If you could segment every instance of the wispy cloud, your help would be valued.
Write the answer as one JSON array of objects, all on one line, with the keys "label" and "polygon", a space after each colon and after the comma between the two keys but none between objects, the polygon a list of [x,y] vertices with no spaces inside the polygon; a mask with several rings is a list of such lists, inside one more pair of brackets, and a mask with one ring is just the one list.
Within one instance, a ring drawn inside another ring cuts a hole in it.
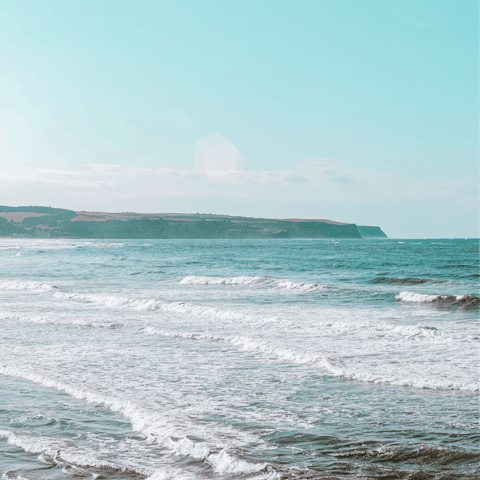
[{"label": "wispy cloud", "polygon": [[291,170],[242,171],[234,170],[219,171],[215,170],[182,170],[171,168],[153,169],[104,164],[86,163],[73,168],[57,169],[36,168],[8,169],[3,170],[0,179],[0,184],[5,187],[33,183],[40,183],[46,186],[58,185],[79,188],[113,188],[131,180],[138,179],[179,180],[192,179],[200,181],[211,181],[219,184],[234,185],[265,185],[269,184],[288,185],[301,185],[307,182],[318,187],[322,182],[355,183],[369,180],[373,177],[386,179],[392,175],[354,169],[341,169],[334,160],[310,160]]},{"label": "wispy cloud", "polygon": [[317,159],[308,161],[291,170],[244,171],[182,170],[172,168],[154,169],[90,163],[79,165],[73,168],[59,169],[31,168],[2,170],[0,174],[0,186],[4,194],[9,191],[21,189],[25,192],[30,188],[42,187],[46,196],[50,187],[73,193],[90,193],[96,191],[102,194],[127,190],[129,194],[138,196],[156,194],[161,187],[162,194],[178,193],[178,189],[188,184],[189,188],[184,195],[194,196],[204,192],[206,187],[215,188],[218,193],[225,187],[235,187],[240,190],[253,189],[266,186],[271,187],[295,188],[300,186],[313,194],[328,190],[330,195],[332,188],[349,200],[357,193],[364,199],[371,197],[382,197],[386,199],[394,195],[400,195],[414,200],[454,197],[458,200],[465,196],[470,197],[476,194],[476,183],[472,180],[462,179],[445,182],[418,182],[405,176],[362,169],[342,168],[335,160]]},{"label": "wispy cloud", "polygon": [[361,223],[401,224],[404,232],[412,215],[422,218],[426,225],[441,221],[453,224],[461,219],[466,224],[472,224],[471,216],[475,213],[478,196],[478,188],[474,179],[456,179],[440,182],[421,181],[402,175],[355,168],[345,168],[333,160],[314,158],[290,170],[241,171],[233,170],[221,171],[165,168],[154,169],[90,163],[63,169],[29,168],[0,170],[0,204],[21,205],[29,204],[48,205],[77,209],[156,212],[170,211],[226,213],[257,216],[324,218]]}]

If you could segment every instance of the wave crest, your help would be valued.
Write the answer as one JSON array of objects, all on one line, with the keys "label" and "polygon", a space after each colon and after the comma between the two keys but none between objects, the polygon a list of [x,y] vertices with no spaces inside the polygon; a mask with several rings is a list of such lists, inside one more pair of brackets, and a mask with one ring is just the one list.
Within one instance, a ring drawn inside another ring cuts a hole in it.
[{"label": "wave crest", "polygon": [[221,277],[197,276],[187,276],[180,281],[180,284],[212,285],[249,285],[268,282],[269,280],[268,278],[259,276],[253,277],[246,276],[230,277],[223,278]]},{"label": "wave crest", "polygon": [[240,348],[245,351],[249,351],[274,355],[282,360],[297,364],[303,365],[314,364],[326,360],[322,355],[310,355],[296,352],[272,345],[264,341],[251,339],[251,338],[239,336],[224,336],[207,333],[181,332],[170,332],[150,327],[144,329],[145,333],[152,335],[175,338],[180,338],[194,340],[202,340],[229,343]]},{"label": "wave crest", "polygon": [[223,320],[250,321],[260,321],[267,322],[278,321],[277,317],[262,315],[254,315],[233,310],[219,308],[205,305],[182,302],[172,302],[150,299],[131,299],[126,297],[108,296],[92,294],[84,294],[61,292],[56,292],[53,297],[61,299],[100,304],[109,307],[125,307],[140,310],[159,310],[182,314],[195,315]]},{"label": "wave crest", "polygon": [[70,446],[66,440],[60,439],[55,439],[43,436],[34,436],[22,434],[6,430],[0,430],[0,438],[6,438],[8,443],[22,448],[25,452],[35,454],[40,454],[39,460],[46,464],[63,467],[63,472],[73,475],[85,476],[89,475],[100,476],[104,475],[109,476],[121,474],[132,474],[149,475],[153,473],[153,469],[146,468],[132,465],[124,464],[98,458],[93,452],[85,451]]},{"label": "wave crest", "polygon": [[34,291],[43,292],[51,290],[57,290],[58,287],[44,282],[32,281],[8,280],[0,280],[0,289],[23,290],[29,290]]},{"label": "wave crest", "polygon": [[[311,355],[290,350],[263,341],[240,336],[232,337],[216,335],[205,332],[198,333],[190,332],[170,332],[150,327],[146,327],[143,332],[152,335],[174,338],[182,338],[192,340],[202,340],[228,343],[240,348],[241,350],[276,356],[278,359],[299,365],[323,367],[335,377],[362,382],[385,384],[399,386],[405,386],[422,389],[443,390],[459,390],[471,392],[476,392],[480,387],[476,384],[470,384],[425,378],[411,378],[395,375],[379,375],[375,373],[347,367],[340,358],[335,358],[321,354]],[[417,326],[412,330],[431,330],[431,327]]]},{"label": "wave crest", "polygon": [[124,325],[120,323],[105,323],[76,320],[62,319],[48,318],[48,319],[41,316],[25,316],[14,313],[6,312],[0,314],[0,319],[3,320],[16,321],[24,323],[33,323],[43,325],[51,325],[74,326],[89,328],[120,328]]},{"label": "wave crest", "polygon": [[187,276],[180,281],[180,284],[199,285],[246,285],[251,286],[255,285],[262,286],[267,286],[274,288],[300,293],[310,293],[323,291],[329,288],[327,285],[316,283],[300,282],[296,282],[287,279],[277,280],[266,277],[257,276],[255,277],[244,276],[232,277],[220,277],[198,276]]},{"label": "wave crest", "polygon": [[[223,448],[206,442],[194,441],[186,436],[181,430],[177,431],[174,425],[166,423],[164,417],[136,405],[122,398],[106,396],[100,393],[80,389],[47,377],[26,370],[4,365],[0,367],[0,374],[26,379],[33,382],[65,393],[75,398],[102,405],[114,412],[120,413],[129,420],[134,430],[139,431],[148,437],[153,436],[157,443],[167,448],[175,455],[182,455],[201,460],[208,464],[218,473],[228,473],[245,474],[264,471],[269,464],[245,461],[230,453],[227,448]],[[170,478],[163,476],[164,472],[145,468],[116,463],[96,458],[87,458],[82,451],[63,451],[64,444],[55,440],[53,446],[46,445],[44,441],[39,441],[34,437],[29,437],[5,430],[0,430],[0,436],[31,453],[41,453],[41,460],[59,465],[68,467],[69,463],[78,468],[91,474],[92,467],[106,468],[119,472],[135,472],[144,475],[151,475],[151,479]],[[74,475],[76,470],[71,470]]]},{"label": "wave crest", "polygon": [[476,306],[480,305],[480,298],[472,295],[446,295],[442,294],[432,295],[404,291],[396,295],[397,300],[409,303],[434,303],[447,306],[449,305],[460,306]]}]

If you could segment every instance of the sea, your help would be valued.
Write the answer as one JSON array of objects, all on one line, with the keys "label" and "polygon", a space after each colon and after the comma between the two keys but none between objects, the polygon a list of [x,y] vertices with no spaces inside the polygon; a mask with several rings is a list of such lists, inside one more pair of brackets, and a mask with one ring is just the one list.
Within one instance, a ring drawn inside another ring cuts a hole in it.
[{"label": "sea", "polygon": [[0,243],[0,476],[7,480],[118,479],[186,480],[201,479],[410,479],[480,479],[478,377],[479,311],[479,239],[434,239],[414,240],[380,239],[107,240],[1,238]]}]

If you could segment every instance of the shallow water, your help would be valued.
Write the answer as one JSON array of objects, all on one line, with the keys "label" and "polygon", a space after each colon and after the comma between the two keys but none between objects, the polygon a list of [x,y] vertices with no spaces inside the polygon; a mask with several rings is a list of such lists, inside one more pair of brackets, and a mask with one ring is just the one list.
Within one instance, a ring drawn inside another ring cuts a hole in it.
[{"label": "shallow water", "polygon": [[340,479],[367,478],[450,479],[479,478],[478,423],[478,240],[181,240],[111,241],[0,239],[0,472],[6,479],[123,478],[184,479]]}]

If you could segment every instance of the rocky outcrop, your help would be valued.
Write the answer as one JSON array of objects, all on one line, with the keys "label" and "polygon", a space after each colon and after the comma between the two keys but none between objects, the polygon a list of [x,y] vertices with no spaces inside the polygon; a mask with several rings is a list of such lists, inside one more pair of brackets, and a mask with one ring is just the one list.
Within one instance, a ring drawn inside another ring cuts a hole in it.
[{"label": "rocky outcrop", "polygon": [[[363,238],[356,225],[327,220],[271,219],[205,214],[141,214],[130,212],[117,213],[95,212],[75,212],[68,210],[45,207],[0,207],[0,236],[15,236],[69,238],[152,239],[230,239],[253,238]],[[376,228],[384,235],[378,227],[361,227],[365,228]]]}]

